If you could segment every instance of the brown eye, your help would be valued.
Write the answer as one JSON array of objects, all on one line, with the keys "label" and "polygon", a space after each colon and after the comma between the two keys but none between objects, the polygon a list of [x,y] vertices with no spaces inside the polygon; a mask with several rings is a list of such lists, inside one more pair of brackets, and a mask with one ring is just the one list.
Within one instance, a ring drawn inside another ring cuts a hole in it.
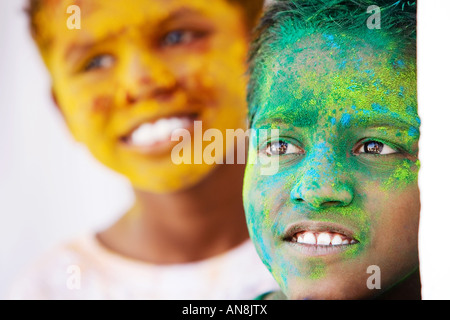
[{"label": "brown eye", "polygon": [[84,71],[89,71],[99,69],[104,69],[109,68],[113,65],[114,61],[114,57],[110,55],[106,54],[104,54],[96,56],[88,61],[84,68]]},{"label": "brown eye", "polygon": [[382,155],[393,154],[399,152],[392,148],[378,141],[369,141],[365,143],[359,148],[358,153],[375,154]]},{"label": "brown eye", "polygon": [[373,141],[369,142],[364,144],[364,152],[366,153],[379,154],[383,151],[384,145],[384,144],[379,142]]},{"label": "brown eye", "polygon": [[195,36],[194,32],[190,31],[182,30],[177,30],[167,33],[161,43],[165,46],[173,46],[192,42],[194,40]]},{"label": "brown eye", "polygon": [[267,145],[266,152],[267,155],[272,156],[291,154],[303,154],[304,152],[302,149],[290,143],[281,140],[279,141],[272,142]]}]

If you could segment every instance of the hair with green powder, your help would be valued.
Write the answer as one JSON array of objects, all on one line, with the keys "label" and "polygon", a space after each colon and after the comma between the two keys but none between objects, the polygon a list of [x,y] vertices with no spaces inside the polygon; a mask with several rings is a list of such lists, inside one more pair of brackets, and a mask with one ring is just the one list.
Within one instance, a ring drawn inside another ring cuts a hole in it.
[{"label": "hair with green powder", "polygon": [[[298,35],[303,30],[314,30],[324,32],[336,32],[356,35],[366,33],[371,33],[375,36],[379,33],[392,39],[399,48],[407,55],[415,59],[416,51],[416,1],[370,0],[279,0],[273,2],[267,9],[255,31],[254,37],[248,59],[250,80],[249,79],[247,99],[249,107],[249,113],[250,125],[259,104],[255,101],[256,91],[261,79],[261,75],[266,67],[266,60],[273,55],[274,50],[279,50],[281,42],[295,43],[298,39]],[[367,27],[367,21],[370,16],[367,9],[372,5],[376,5],[380,8],[381,24],[381,30],[372,30]]]}]

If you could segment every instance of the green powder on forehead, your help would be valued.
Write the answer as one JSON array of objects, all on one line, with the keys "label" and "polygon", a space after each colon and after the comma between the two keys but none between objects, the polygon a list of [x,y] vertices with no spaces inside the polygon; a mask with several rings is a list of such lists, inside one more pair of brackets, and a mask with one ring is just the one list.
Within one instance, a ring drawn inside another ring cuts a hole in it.
[{"label": "green powder on forehead", "polygon": [[[390,55],[386,53],[379,53],[376,58],[360,58],[361,53],[356,51],[355,56],[338,59],[333,58],[326,67],[322,67],[320,72],[305,66],[300,56],[292,57],[292,52],[286,51],[280,54],[272,67],[265,70],[261,86],[262,90],[258,92],[260,104],[256,118],[270,119],[281,118],[286,123],[292,124],[296,127],[312,126],[320,119],[327,119],[326,127],[338,123],[344,127],[369,124],[375,119],[389,123],[392,117],[410,124],[407,134],[409,137],[418,138],[420,122],[417,113],[416,80],[416,74],[414,61],[401,62],[402,67],[397,70],[395,64],[390,62]],[[358,69],[356,60],[363,60],[364,68]],[[294,66],[286,62],[290,56],[297,62]],[[337,65],[346,62],[346,68],[337,71]],[[278,127],[274,122],[270,128]],[[339,114],[335,113],[338,106]]]}]

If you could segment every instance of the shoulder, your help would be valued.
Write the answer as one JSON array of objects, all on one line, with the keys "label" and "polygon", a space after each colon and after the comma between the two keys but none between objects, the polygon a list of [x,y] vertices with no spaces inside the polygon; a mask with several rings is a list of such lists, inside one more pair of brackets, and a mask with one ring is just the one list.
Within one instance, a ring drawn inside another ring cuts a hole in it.
[{"label": "shoulder", "polygon": [[225,297],[225,299],[251,299],[263,293],[270,292],[278,289],[279,287],[268,270],[264,265],[258,255],[255,248],[249,239],[238,247],[224,255],[219,262],[212,265],[215,268],[218,264],[221,268],[220,277],[216,281],[223,284],[223,286],[229,288],[230,295]]},{"label": "shoulder", "polygon": [[65,296],[64,292],[68,293],[77,286],[76,275],[80,273],[89,266],[95,266],[95,252],[93,239],[96,237],[93,233],[81,236],[57,246],[44,254],[25,269],[19,273],[10,289],[9,296],[10,299],[63,299]]}]

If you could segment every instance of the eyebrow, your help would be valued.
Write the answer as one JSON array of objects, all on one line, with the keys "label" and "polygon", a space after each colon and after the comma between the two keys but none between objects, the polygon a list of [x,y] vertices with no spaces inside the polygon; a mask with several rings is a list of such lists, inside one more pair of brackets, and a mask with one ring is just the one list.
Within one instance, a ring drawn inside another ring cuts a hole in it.
[{"label": "eyebrow", "polygon": [[176,20],[191,16],[197,16],[202,14],[201,11],[195,10],[191,8],[186,7],[182,7],[172,12],[164,19],[157,24],[160,25],[164,25],[169,23],[173,21],[171,20]]},{"label": "eyebrow", "polygon": [[285,124],[293,125],[296,127],[306,127],[314,125],[318,123],[319,114],[317,110],[299,109],[293,112],[292,109],[286,112],[281,116],[282,111],[272,112],[270,113],[262,119],[259,119],[252,124],[252,127],[261,127],[270,126],[274,124],[282,125]]},{"label": "eyebrow", "polygon": [[[415,123],[405,120],[402,116],[395,112],[390,111],[383,114],[377,113],[375,118],[374,115],[374,111],[366,110],[365,111],[351,114],[348,120],[348,124],[346,123],[345,112],[338,121],[340,127],[344,128],[347,126],[353,126],[356,120],[359,126],[363,126],[367,128],[372,127],[401,127],[407,129],[412,127],[418,130],[420,126],[420,121],[418,115],[414,120]],[[259,119],[252,124],[252,128],[261,128],[270,127],[273,125],[292,125],[299,128],[312,126],[317,124],[319,118],[319,114],[311,110],[310,111],[304,110],[296,114],[296,112],[288,111],[284,117],[280,117],[278,114],[272,118],[270,114],[262,119]]]},{"label": "eyebrow", "polygon": [[373,115],[375,111],[367,110],[363,112],[361,116],[359,113],[352,114],[352,118],[357,121],[359,125],[363,124],[365,128],[366,127],[383,127],[381,126],[390,127],[402,127],[406,129],[413,127],[419,130],[420,124],[420,120],[418,115],[414,118],[413,114],[410,117],[415,119],[413,121],[409,121],[399,114],[399,113],[392,111],[382,114],[376,113],[376,119]]},{"label": "eyebrow", "polygon": [[99,40],[95,41],[90,41],[83,43],[73,43],[68,46],[65,52],[64,57],[66,60],[72,60],[77,56],[83,55],[84,53],[89,51],[94,47],[98,45],[106,42],[116,37],[124,31],[123,29],[113,34],[109,34],[107,35],[103,38]]},{"label": "eyebrow", "polygon": [[[69,60],[75,56],[83,55],[83,53],[87,52],[97,45],[107,42],[123,33],[127,29],[125,27],[117,31],[114,31],[114,33],[110,33],[103,37],[98,40],[78,43],[73,43],[68,46],[64,54],[64,58]],[[162,29],[174,21],[191,16],[197,16],[201,14],[200,11],[185,7],[182,7],[168,14],[168,16],[157,23],[158,29]]]}]

